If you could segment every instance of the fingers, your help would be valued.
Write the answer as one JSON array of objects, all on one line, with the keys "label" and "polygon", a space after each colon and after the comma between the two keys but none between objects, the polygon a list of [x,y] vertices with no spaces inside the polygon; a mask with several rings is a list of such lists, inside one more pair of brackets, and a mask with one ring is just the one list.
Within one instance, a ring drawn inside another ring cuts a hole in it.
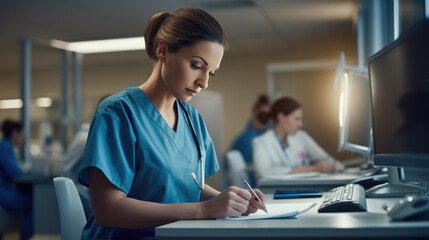
[{"label": "fingers", "polygon": [[247,190],[233,186],[232,186],[228,188],[227,189],[226,191],[233,200],[240,203],[245,204],[247,205],[252,196]]},{"label": "fingers", "polygon": [[230,216],[239,216],[246,212],[248,209],[248,201],[247,204],[244,204],[236,202],[231,202],[230,205],[232,211],[231,212],[232,215]]},{"label": "fingers", "polygon": [[248,207],[252,214],[253,213],[257,211],[257,209],[264,209],[265,207],[265,195],[258,189],[254,189],[255,193],[257,194],[259,198],[262,202],[260,202],[253,198],[249,201],[249,207]]},{"label": "fingers", "polygon": [[257,212],[258,208],[254,206],[250,201],[248,206],[247,207],[247,211],[242,215],[249,215],[249,214]]},{"label": "fingers", "polygon": [[333,172],[335,169],[334,163],[330,162],[324,162],[323,166],[326,173],[327,172]]},{"label": "fingers", "polygon": [[265,199],[266,199],[264,194],[258,189],[254,189],[255,192],[262,201],[264,203],[265,203]]},{"label": "fingers", "polygon": [[247,200],[247,201],[249,200],[253,197],[249,190],[236,187],[233,187],[235,192],[242,198]]},{"label": "fingers", "polygon": [[224,196],[223,204],[225,204],[226,210],[226,216],[233,217],[243,215],[247,215],[251,213],[255,213],[258,209],[262,209],[266,206],[264,205],[265,201],[265,195],[258,189],[253,189],[262,202],[255,200],[249,190],[231,186],[225,190],[220,194]]},{"label": "fingers", "polygon": [[249,193],[244,189],[239,188],[234,186],[232,186],[223,191],[222,194],[226,198],[224,202],[223,203],[227,209],[226,212],[227,216],[231,217],[234,216],[239,216],[246,212],[248,209],[249,201],[248,201],[251,197],[250,193]]}]

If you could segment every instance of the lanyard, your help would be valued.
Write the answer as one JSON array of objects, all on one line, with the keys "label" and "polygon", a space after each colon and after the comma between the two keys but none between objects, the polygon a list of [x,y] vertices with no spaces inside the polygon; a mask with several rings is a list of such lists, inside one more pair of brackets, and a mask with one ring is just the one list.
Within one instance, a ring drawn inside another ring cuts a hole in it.
[{"label": "lanyard", "polygon": [[196,176],[194,172],[191,172],[190,176],[191,176],[197,185],[200,190],[204,190],[205,180],[205,175],[204,158],[202,154],[202,148],[199,141],[194,128],[188,112],[182,101],[178,100],[177,100],[183,109],[185,113],[188,123],[189,123],[193,138],[198,151],[199,164],[201,176],[201,185],[197,182]]}]

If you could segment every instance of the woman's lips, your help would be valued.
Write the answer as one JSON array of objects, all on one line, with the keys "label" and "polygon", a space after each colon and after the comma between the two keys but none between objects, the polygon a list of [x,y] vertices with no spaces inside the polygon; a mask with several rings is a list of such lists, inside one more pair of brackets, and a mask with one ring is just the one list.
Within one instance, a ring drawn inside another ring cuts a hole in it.
[{"label": "woman's lips", "polygon": [[191,96],[194,96],[198,94],[198,92],[187,88],[186,89]]}]

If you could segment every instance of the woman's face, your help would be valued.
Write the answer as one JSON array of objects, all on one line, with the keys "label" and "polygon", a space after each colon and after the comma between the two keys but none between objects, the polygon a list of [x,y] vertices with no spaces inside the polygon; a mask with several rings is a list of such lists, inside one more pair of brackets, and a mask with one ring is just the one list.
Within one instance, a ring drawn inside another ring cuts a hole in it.
[{"label": "woman's face", "polygon": [[222,45],[211,41],[202,40],[189,47],[182,47],[179,51],[172,53],[167,53],[164,61],[163,62],[161,73],[166,86],[175,98],[184,101],[188,101],[202,90],[208,87],[209,76],[214,76],[215,71],[218,70],[223,56],[224,49]]},{"label": "woman's face", "polygon": [[284,129],[288,135],[294,135],[303,125],[303,112],[302,108],[298,108],[290,113],[289,115],[285,115],[281,113],[279,115],[278,120],[278,124],[282,124],[281,125]]},{"label": "woman's face", "polygon": [[23,144],[24,140],[25,131],[22,129],[21,131],[17,130],[13,130],[10,136],[11,136],[10,139],[13,145],[19,146]]}]

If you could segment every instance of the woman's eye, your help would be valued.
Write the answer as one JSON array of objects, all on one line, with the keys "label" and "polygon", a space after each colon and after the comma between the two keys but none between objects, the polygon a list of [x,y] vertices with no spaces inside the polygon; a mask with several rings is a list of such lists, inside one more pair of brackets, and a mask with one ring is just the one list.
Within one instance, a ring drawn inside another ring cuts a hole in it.
[{"label": "woman's eye", "polygon": [[194,69],[198,69],[196,70],[201,69],[201,66],[199,64],[195,63],[191,63],[191,67]]},{"label": "woman's eye", "polygon": [[213,77],[215,77],[215,73],[211,72],[208,73]]}]

